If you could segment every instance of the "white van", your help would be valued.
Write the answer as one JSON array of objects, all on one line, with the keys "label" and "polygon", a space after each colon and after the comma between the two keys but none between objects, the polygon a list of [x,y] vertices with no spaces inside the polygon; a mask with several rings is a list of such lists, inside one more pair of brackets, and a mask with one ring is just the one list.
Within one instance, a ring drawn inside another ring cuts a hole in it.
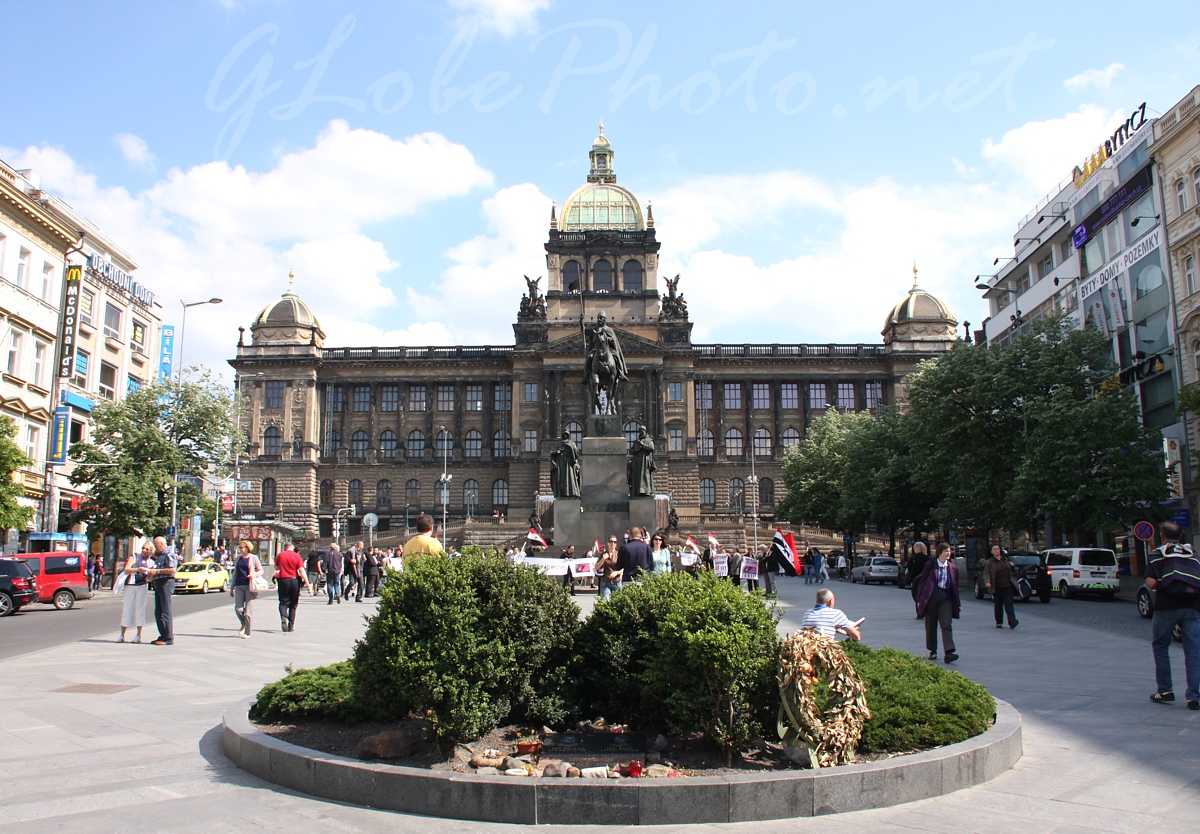
[{"label": "white van", "polygon": [[1117,557],[1113,550],[1100,548],[1054,548],[1042,552],[1053,586],[1064,599],[1079,593],[1089,593],[1098,594],[1110,599],[1114,597],[1119,587]]}]

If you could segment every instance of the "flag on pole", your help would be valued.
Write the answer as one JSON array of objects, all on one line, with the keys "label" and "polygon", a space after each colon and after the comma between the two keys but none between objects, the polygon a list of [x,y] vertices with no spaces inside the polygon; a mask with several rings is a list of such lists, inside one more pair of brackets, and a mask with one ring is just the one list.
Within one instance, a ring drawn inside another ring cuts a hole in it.
[{"label": "flag on pole", "polygon": [[789,576],[794,575],[800,570],[798,556],[795,546],[794,539],[791,533],[786,534],[777,529],[774,535],[772,544],[777,554],[778,558],[782,563],[785,571]]},{"label": "flag on pole", "polygon": [[708,540],[710,548],[715,549],[720,549],[720,543],[711,532],[706,535],[708,535]]},{"label": "flag on pole", "polygon": [[598,555],[602,552],[600,540],[594,540],[594,547],[593,551],[592,551],[594,555]]},{"label": "flag on pole", "polygon": [[692,537],[688,536],[685,543],[685,547],[689,548],[693,550],[697,553],[701,553],[701,549]]},{"label": "flag on pole", "polygon": [[547,543],[533,527],[531,526],[527,535],[527,540],[532,543],[539,544],[543,547],[548,547]]}]

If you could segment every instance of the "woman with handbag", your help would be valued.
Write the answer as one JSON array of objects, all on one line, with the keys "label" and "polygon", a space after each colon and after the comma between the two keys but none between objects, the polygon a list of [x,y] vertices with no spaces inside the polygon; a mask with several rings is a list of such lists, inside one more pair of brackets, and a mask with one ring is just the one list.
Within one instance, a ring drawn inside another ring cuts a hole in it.
[{"label": "woman with handbag", "polygon": [[130,556],[126,561],[123,568],[124,579],[119,589],[123,597],[123,609],[120,625],[121,631],[117,642],[121,643],[125,642],[127,628],[136,627],[136,635],[131,642],[141,643],[143,629],[147,621],[148,580],[147,573],[154,563],[154,547],[149,541],[143,545],[139,554]]},{"label": "woman with handbag", "polygon": [[234,567],[234,580],[230,590],[231,595],[234,599],[234,608],[240,624],[239,636],[244,639],[250,638],[254,602],[261,590],[269,587],[264,577],[261,562],[253,553],[253,545],[247,541],[241,541],[237,549],[238,555]]}]

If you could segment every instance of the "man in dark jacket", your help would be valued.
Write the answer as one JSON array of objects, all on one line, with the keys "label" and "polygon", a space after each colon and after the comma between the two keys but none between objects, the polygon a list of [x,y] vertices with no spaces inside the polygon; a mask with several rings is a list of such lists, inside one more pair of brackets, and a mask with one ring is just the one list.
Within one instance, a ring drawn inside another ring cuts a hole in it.
[{"label": "man in dark jacket", "polygon": [[1152,642],[1157,688],[1150,700],[1157,703],[1170,703],[1175,701],[1169,652],[1174,630],[1178,625],[1182,633],[1186,675],[1186,695],[1188,710],[1200,710],[1200,563],[1189,544],[1182,544],[1182,528],[1171,522],[1163,522],[1160,531],[1162,545],[1148,556],[1146,586],[1156,593],[1152,625]]},{"label": "man in dark jacket", "polygon": [[623,570],[622,583],[627,584],[632,581],[639,579],[643,573],[648,574],[652,572],[653,566],[653,556],[648,544],[643,540],[645,535],[645,528],[636,527],[631,528],[630,537],[618,550],[617,569]]},{"label": "man in dark jacket", "polygon": [[336,543],[332,543],[322,556],[321,568],[326,580],[326,590],[329,598],[327,604],[333,605],[335,598],[339,605],[342,599],[341,592],[341,587],[344,570],[344,557]]}]

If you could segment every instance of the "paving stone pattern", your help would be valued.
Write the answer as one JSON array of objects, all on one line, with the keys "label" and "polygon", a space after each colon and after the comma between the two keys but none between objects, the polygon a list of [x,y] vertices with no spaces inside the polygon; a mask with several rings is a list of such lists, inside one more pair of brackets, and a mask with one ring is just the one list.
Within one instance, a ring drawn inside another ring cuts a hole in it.
[{"label": "paving stone pattern", "polygon": [[[510,832],[534,828],[434,819],[341,805],[277,788],[234,767],[221,752],[220,727],[224,711],[282,673],[284,665],[309,666],[345,659],[361,632],[370,603],[326,606],[323,599],[303,597],[295,634],[281,634],[270,595],[264,595],[254,619],[264,629],[240,641],[231,605],[179,618],[174,647],[114,643],[116,623],[110,633],[0,662],[0,828],[6,832],[204,832],[267,831]],[[964,599],[964,619],[954,624],[961,660],[954,666],[1015,706],[1022,713],[1024,755],[1015,768],[983,786],[891,808],[795,821],[662,827],[667,832],[770,831],[858,831],[1032,832],[1200,830],[1200,713],[1188,712],[1182,702],[1182,652],[1173,647],[1180,701],[1169,707],[1148,703],[1154,674],[1148,641],[1048,619],[1034,606],[1019,606],[1020,628],[995,630],[990,605]],[[885,586],[865,588],[833,582],[839,606],[855,619],[867,615],[866,640],[917,652],[923,650],[923,629],[913,617],[909,593]],[[794,629],[816,590],[796,578],[781,582],[782,630]],[[102,684],[107,692],[55,692],[79,684]],[[623,827],[574,827],[554,830],[620,831]]]}]

